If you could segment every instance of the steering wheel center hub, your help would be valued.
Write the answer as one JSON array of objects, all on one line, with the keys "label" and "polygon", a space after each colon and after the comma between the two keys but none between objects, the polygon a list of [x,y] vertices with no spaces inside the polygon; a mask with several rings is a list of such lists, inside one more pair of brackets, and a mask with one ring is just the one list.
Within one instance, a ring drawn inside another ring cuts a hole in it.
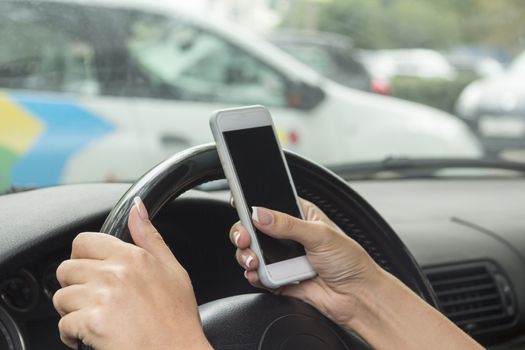
[{"label": "steering wheel center hub", "polygon": [[336,333],[318,318],[302,314],[290,314],[277,319],[269,325],[262,337],[259,346],[259,350],[271,350],[275,349],[286,350],[304,349],[305,350],[322,350],[326,349],[337,350],[347,350],[348,348]]}]

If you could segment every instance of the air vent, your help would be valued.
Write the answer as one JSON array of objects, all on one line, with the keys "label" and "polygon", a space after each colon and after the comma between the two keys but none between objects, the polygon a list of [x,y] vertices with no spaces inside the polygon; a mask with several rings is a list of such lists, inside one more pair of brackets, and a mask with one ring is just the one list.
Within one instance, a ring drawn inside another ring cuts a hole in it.
[{"label": "air vent", "polygon": [[490,262],[474,262],[443,266],[423,268],[437,295],[439,303],[444,314],[466,332],[475,335],[505,328],[514,322],[516,314],[516,304],[513,291],[508,280],[497,266]]}]

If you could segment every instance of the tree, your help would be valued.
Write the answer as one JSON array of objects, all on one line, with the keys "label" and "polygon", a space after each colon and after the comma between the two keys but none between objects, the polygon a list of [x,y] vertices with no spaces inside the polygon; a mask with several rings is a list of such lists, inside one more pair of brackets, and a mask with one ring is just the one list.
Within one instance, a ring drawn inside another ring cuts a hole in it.
[{"label": "tree", "polygon": [[304,23],[299,17],[305,16],[310,9],[315,8],[317,29],[344,34],[352,38],[356,47],[368,49],[421,47],[443,50],[456,46],[465,46],[499,48],[513,54],[522,50],[525,45],[525,9],[522,0],[335,0],[315,1],[315,7],[310,6],[313,0],[293,0],[292,13],[284,25],[299,27]]}]

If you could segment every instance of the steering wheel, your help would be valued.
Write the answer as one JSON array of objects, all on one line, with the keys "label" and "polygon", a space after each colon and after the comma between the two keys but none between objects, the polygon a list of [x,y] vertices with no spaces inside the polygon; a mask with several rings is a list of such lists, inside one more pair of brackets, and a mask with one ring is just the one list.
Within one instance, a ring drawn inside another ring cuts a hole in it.
[{"label": "steering wheel", "polygon": [[[264,293],[255,293],[228,297],[199,306],[201,318],[206,336],[215,349],[261,350],[276,349],[369,349],[368,345],[356,335],[343,330],[307,304],[295,299]],[[361,244],[380,266],[393,274],[431,305],[437,307],[436,299],[428,281],[403,243],[381,216],[342,179],[327,169],[298,155],[285,151],[286,158],[299,195],[315,204],[348,235]],[[173,156],[153,168],[144,175],[125,193],[106,218],[101,231],[131,243],[127,220],[135,196],[141,197],[153,218],[163,207],[186,191],[205,182],[225,178],[214,143],[188,149]],[[91,348],[81,344],[78,349],[86,350]]]}]

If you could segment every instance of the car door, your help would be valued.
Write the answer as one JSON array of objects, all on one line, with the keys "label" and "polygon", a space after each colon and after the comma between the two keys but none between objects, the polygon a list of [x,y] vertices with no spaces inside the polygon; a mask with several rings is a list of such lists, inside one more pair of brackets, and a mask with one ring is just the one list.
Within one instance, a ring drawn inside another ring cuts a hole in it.
[{"label": "car door", "polygon": [[187,147],[212,141],[208,123],[209,114],[216,109],[245,105],[262,104],[271,108],[284,147],[300,150],[302,141],[301,137],[306,134],[306,125],[313,120],[306,120],[299,109],[289,107],[289,92],[290,84],[285,75],[251,53],[238,47],[224,38],[219,34],[181,17],[161,15],[144,11],[134,11],[129,15],[127,45],[131,64],[147,76],[152,85],[151,89],[158,92],[146,97],[135,95],[134,108],[139,114],[141,122],[141,139],[148,144],[152,161],[159,161]]},{"label": "car door", "polygon": [[119,98],[103,96],[100,81],[103,72],[97,71],[97,61],[101,56],[84,10],[83,6],[61,3],[6,1],[0,3],[0,41],[2,45],[0,52],[0,152],[1,186],[44,186],[70,182],[124,180],[136,178],[145,168],[140,163],[140,148],[128,100]]}]

